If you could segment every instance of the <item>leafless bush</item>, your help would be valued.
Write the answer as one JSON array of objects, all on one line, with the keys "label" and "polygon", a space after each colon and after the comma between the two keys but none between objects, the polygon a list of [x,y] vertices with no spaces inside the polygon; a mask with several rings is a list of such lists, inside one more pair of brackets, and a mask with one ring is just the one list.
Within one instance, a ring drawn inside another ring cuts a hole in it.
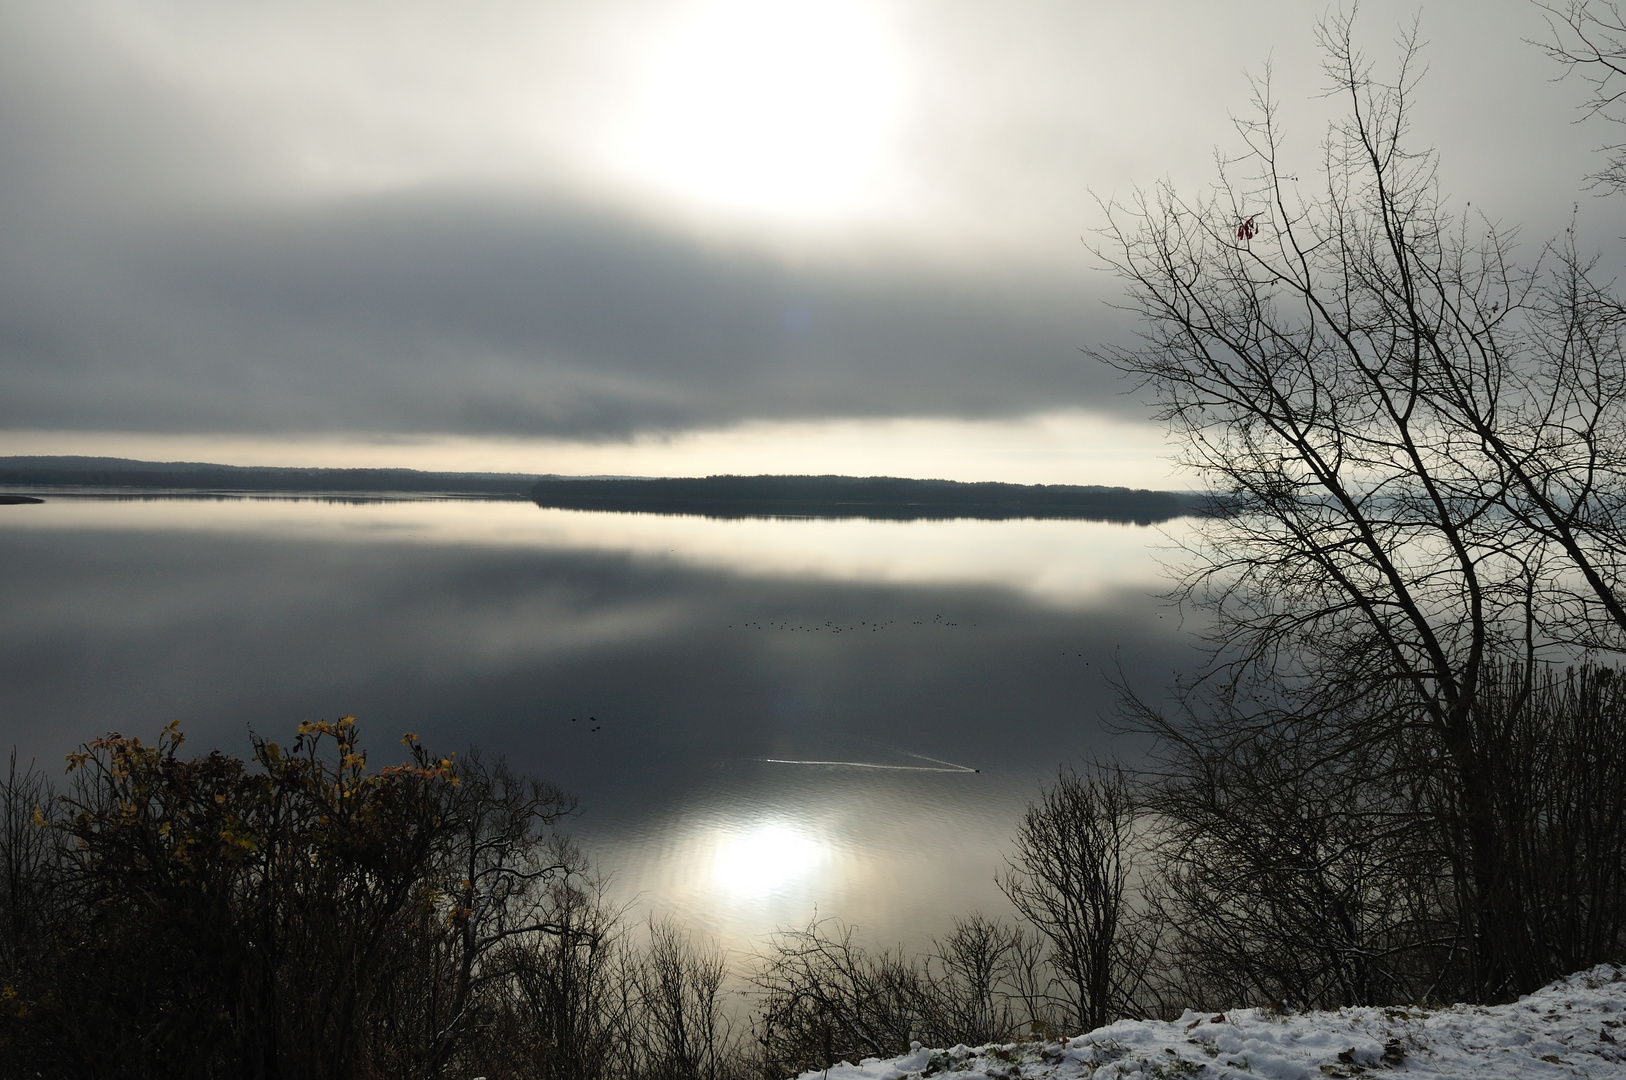
[{"label": "leafless bush", "polygon": [[[1496,863],[1469,867],[1500,894],[1493,909],[1506,914],[1502,923],[1486,929],[1500,935],[1519,966],[1544,981],[1602,962],[1626,959],[1626,751],[1626,686],[1619,671],[1587,664],[1558,673],[1551,665],[1533,670],[1507,664],[1494,669],[1481,690],[1473,719],[1478,756],[1489,764],[1488,786],[1493,793],[1490,828],[1507,838]],[[1457,798],[1443,776],[1443,802]],[[1475,853],[1456,849],[1459,860]]]},{"label": "leafless bush", "polygon": [[49,921],[68,898],[61,895],[62,835],[46,826],[47,816],[55,813],[56,796],[49,779],[30,764],[19,772],[16,751],[12,750],[5,779],[0,784],[0,970],[9,984],[15,984],[39,950]]},{"label": "leafless bush", "polygon": [[1008,1040],[1038,1019],[1043,1026],[1046,1014],[1029,1011],[1038,998],[1023,992],[1032,982],[1033,941],[1023,928],[988,919],[979,912],[956,921],[950,933],[934,942],[934,950],[922,964],[921,1037],[936,1045],[979,1044]]},{"label": "leafless bush", "polygon": [[999,884],[1016,909],[1045,938],[1064,1025],[1084,1031],[1101,1026],[1133,1010],[1149,958],[1129,924],[1127,903],[1136,812],[1132,781],[1120,766],[1092,765],[1082,776],[1070,768],[1027,809],[1016,836],[1014,853]]},{"label": "leafless bush", "polygon": [[949,934],[935,942],[931,954],[913,958],[898,950],[868,950],[855,942],[853,928],[830,921],[810,923],[804,930],[781,931],[751,977],[762,998],[756,1026],[761,1068],[768,1075],[785,1075],[869,1056],[891,1056],[906,1051],[913,1041],[936,1046],[1006,1041],[1031,1033],[1053,1034],[1058,1018],[1042,990],[1048,985],[1036,941],[1025,929],[974,915],[958,920]]},{"label": "leafless bush", "polygon": [[773,938],[768,954],[759,958],[752,980],[763,996],[757,1035],[766,1072],[787,1075],[868,1056],[887,1056],[906,1050],[914,1035],[921,979],[916,969],[888,951],[873,955],[855,943],[853,927],[814,921],[804,929],[782,931]]},{"label": "leafless bush", "polygon": [[647,943],[639,953],[628,958],[623,984],[632,990],[626,1040],[637,1052],[629,1074],[646,1080],[727,1080],[743,1071],[742,1051],[724,1006],[724,987],[729,975],[726,957],[713,946],[697,942],[670,917],[647,922]]},{"label": "leafless bush", "polygon": [[1147,897],[1165,930],[1159,973],[1161,996],[1171,1004],[1211,1009],[1262,1003],[1324,1008],[1427,997],[1456,957],[1452,947],[1458,925],[1452,876],[1411,760],[1396,760],[1394,747],[1345,742],[1324,724],[1213,722],[1210,713],[1203,721],[1156,726],[1165,743],[1161,769],[1142,789],[1147,810],[1156,824],[1149,852],[1155,883]]}]

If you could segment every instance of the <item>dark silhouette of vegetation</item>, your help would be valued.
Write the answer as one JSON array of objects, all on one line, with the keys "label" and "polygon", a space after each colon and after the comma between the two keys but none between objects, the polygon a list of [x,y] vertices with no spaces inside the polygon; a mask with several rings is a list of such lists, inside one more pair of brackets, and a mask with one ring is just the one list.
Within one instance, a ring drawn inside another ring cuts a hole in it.
[{"label": "dark silhouette of vegetation", "polygon": [[557,788],[514,776],[500,760],[435,758],[408,735],[405,763],[370,772],[352,720],[303,724],[289,749],[257,738],[250,763],[219,753],[185,759],[173,725],[154,745],[113,734],[71,755],[72,789],[56,799],[39,773],[13,767],[0,798],[4,986],[0,993],[0,1074],[32,1077],[270,1077],[611,1076],[719,1080],[732,1049],[716,1009],[720,965],[688,947],[671,928],[655,927],[642,954],[626,948],[578,853],[552,830],[573,805]]},{"label": "dark silhouette of vegetation", "polygon": [[578,851],[555,828],[574,806],[563,793],[472,752],[460,759],[434,756],[408,735],[404,763],[371,771],[353,719],[304,723],[288,748],[257,738],[248,762],[214,751],[190,759],[173,724],[153,744],[111,733],[69,756],[69,791],[58,796],[40,772],[13,763],[0,789],[0,1077],[534,1077],[552,1080],[742,1080],[907,1049],[913,1039],[949,1044],[1059,1034],[1073,1017],[1056,999],[1037,936],[978,915],[958,922],[927,958],[865,951],[846,930],[819,923],[781,935],[746,977],[758,987],[753,1015],[728,1006],[732,973],[722,954],[669,919],[630,926]]},{"label": "dark silhouette of vegetation", "polygon": [[1056,1009],[1065,1030],[1093,1030],[1135,1009],[1150,957],[1146,943],[1137,941],[1129,925],[1128,891],[1130,887],[1136,808],[1132,780],[1121,767],[1096,765],[1083,776],[1069,769],[1026,810],[1015,837],[1015,849],[1000,885],[1017,911],[1048,943],[1047,959],[1061,997]]},{"label": "dark silhouette of vegetation", "polygon": [[697,515],[725,518],[780,516],[906,520],[1065,518],[1148,524],[1197,512],[1209,503],[1186,493],[1094,486],[981,483],[877,477],[763,476],[643,479],[543,478],[530,489],[534,501],[545,507]]},{"label": "dark silhouette of vegetation", "polygon": [[[1307,1006],[1449,998],[1468,985],[1451,774],[1407,753],[1357,762],[1309,726],[1166,725],[1165,773],[1134,777],[1115,765],[1062,773],[1019,822],[1004,886],[1023,922],[967,916],[921,957],[862,945],[853,928],[827,921],[780,933],[743,972],[670,919],[630,925],[557,826],[574,804],[553,786],[513,775],[499,759],[435,757],[408,735],[405,762],[372,772],[349,718],[303,725],[287,750],[259,738],[247,763],[216,751],[189,759],[173,726],[153,745],[111,734],[71,755],[69,791],[58,797],[40,773],[12,764],[0,790],[0,1077],[536,1077],[551,1080],[739,1080],[786,1075],[910,1048],[1057,1038],[1125,1016],[1264,1002]],[[1496,741],[1498,824],[1519,852],[1519,874],[1506,883],[1537,933],[1538,962],[1557,972],[1586,967],[1595,955],[1620,955],[1626,923],[1626,764],[1615,750],[1626,731],[1626,691],[1613,671],[1588,667],[1531,687],[1503,668],[1480,698],[1481,733]],[[745,983],[750,1014],[727,1004]]]},{"label": "dark silhouette of vegetation", "polygon": [[147,491],[243,493],[256,492],[464,494],[492,497],[523,497],[536,478],[528,474],[429,472],[407,469],[352,468],[295,468],[179,462],[165,463],[94,457],[0,457],[0,486],[142,492]]},{"label": "dark silhouette of vegetation", "polygon": [[1618,672],[1586,664],[1560,674],[1541,667],[1533,684],[1516,665],[1489,668],[1474,705],[1474,736],[1491,768],[1491,830],[1503,846],[1494,910],[1516,915],[1496,925],[1499,942],[1474,941],[1470,934],[1487,932],[1470,866],[1471,842],[1463,834],[1463,793],[1426,728],[1400,740],[1381,728],[1357,742],[1353,722],[1312,724],[1204,703],[1204,712],[1171,719],[1142,708],[1139,719],[1163,738],[1162,771],[1141,777],[1138,792],[1147,827],[1135,854],[1150,873],[1135,918],[1157,928],[1157,984],[1140,1003],[1146,1009],[1286,1003],[1303,1008],[1509,996],[1479,983],[1474,957],[1492,948],[1542,981],[1626,956],[1626,696]]},{"label": "dark silhouette of vegetation", "polygon": [[723,1007],[724,986],[729,974],[726,958],[717,949],[698,942],[670,918],[648,922],[648,947],[623,967],[620,981],[632,1004],[623,1013],[630,1025],[624,1041],[633,1054],[625,1073],[657,1080],[725,1080],[741,1067],[732,1033],[732,1024]]},{"label": "dark silhouette of vegetation", "polygon": [[926,957],[909,957],[900,950],[872,950],[856,942],[853,928],[831,921],[814,921],[802,930],[782,930],[757,962],[752,979],[760,994],[756,1035],[762,1075],[782,1077],[872,1056],[892,1056],[907,1051],[913,1043],[939,1047],[1051,1036],[1064,1030],[1065,1020],[1045,991],[1052,977],[1044,970],[1037,939],[1027,930],[975,915],[959,920]]},{"label": "dark silhouette of vegetation", "polygon": [[[1204,519],[1178,599],[1206,612],[1213,664],[1167,717],[1130,699],[1131,715],[1165,741],[1167,781],[1151,804],[1170,830],[1165,878],[1190,977],[1219,996],[1314,1003],[1371,1002],[1393,995],[1495,1000],[1535,989],[1560,973],[1622,956],[1619,897],[1591,884],[1618,876],[1623,853],[1611,815],[1576,800],[1616,773],[1626,724],[1615,703],[1614,675],[1591,659],[1625,648],[1626,317],[1570,235],[1522,266],[1509,233],[1486,221],[1457,221],[1442,207],[1432,154],[1407,149],[1408,113],[1417,78],[1415,38],[1405,41],[1396,75],[1385,83],[1356,49],[1348,17],[1319,28],[1329,82],[1348,110],[1325,144],[1320,190],[1302,187],[1280,155],[1282,136],[1267,83],[1258,86],[1258,120],[1241,124],[1247,152],[1224,169],[1214,195],[1192,202],[1163,186],[1112,212],[1103,255],[1127,284],[1131,306],[1145,316],[1145,347],[1102,354],[1155,393],[1159,414],[1184,441],[1186,462],[1228,499],[1228,513]],[[1554,879],[1547,848],[1565,849],[1576,870]]]}]

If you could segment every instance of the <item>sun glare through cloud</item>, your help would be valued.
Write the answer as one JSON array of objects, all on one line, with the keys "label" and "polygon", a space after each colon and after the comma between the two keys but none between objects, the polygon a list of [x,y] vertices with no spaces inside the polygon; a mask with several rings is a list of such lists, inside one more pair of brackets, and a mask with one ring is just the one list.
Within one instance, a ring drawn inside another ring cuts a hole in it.
[{"label": "sun glare through cloud", "polygon": [[718,208],[760,213],[829,216],[846,212],[876,195],[903,104],[902,59],[873,13],[853,3],[794,0],[766,3],[725,0],[699,11],[655,48],[645,72],[642,101],[619,155],[638,178],[685,199]]}]

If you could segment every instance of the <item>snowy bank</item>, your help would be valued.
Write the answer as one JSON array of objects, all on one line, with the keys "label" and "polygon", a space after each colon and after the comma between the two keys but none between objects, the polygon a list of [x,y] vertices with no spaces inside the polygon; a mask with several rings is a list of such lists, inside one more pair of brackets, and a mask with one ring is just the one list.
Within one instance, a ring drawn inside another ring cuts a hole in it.
[{"label": "snowy bank", "polygon": [[[828,1070],[828,1080],[912,1080],[944,1074],[944,1080],[1104,1080],[1118,1076],[1306,1080],[1382,1073],[1439,1078],[1626,1077],[1626,968],[1604,965],[1557,982],[1508,1005],[1484,1007],[1462,1005],[1436,1010],[1412,1007],[1343,1009],[1335,1012],[1286,1013],[1244,1008],[1224,1014],[1188,1013],[1176,1021],[1122,1021],[1067,1041],[916,1050],[892,1060],[868,1059],[857,1065],[843,1063]],[[810,1072],[800,1080],[825,1080],[825,1072]]]}]

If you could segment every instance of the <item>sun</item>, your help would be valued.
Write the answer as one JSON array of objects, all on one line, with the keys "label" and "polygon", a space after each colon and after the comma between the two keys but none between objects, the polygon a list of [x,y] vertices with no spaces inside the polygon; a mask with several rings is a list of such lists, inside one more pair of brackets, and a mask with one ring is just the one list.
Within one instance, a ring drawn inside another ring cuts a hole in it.
[{"label": "sun", "polygon": [[647,64],[641,97],[619,157],[642,180],[686,199],[717,207],[774,214],[829,215],[851,210],[872,195],[893,142],[902,106],[902,77],[897,53],[873,11],[842,0],[725,0],[705,7],[664,39]]}]

